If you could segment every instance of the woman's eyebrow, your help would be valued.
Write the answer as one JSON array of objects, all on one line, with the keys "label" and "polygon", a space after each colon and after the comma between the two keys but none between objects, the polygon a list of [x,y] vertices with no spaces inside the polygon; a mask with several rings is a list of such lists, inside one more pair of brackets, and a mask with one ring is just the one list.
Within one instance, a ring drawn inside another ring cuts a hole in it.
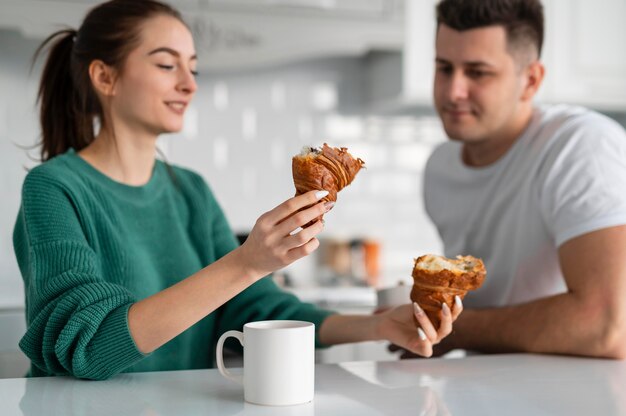
[{"label": "woman's eyebrow", "polygon": [[[163,52],[168,53],[176,57],[180,57],[180,53],[177,51],[173,49],[166,47],[160,47],[153,50],[148,53],[149,56],[158,53]],[[194,55],[190,57],[190,60],[196,60],[198,56],[194,54]]]}]

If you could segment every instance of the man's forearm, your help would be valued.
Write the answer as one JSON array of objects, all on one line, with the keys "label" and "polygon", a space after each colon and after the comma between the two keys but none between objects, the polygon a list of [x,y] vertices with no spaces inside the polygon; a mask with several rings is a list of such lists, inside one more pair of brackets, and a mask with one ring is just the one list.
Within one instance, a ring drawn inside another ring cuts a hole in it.
[{"label": "man's forearm", "polygon": [[626,348],[624,344],[624,323],[617,322],[611,314],[611,305],[586,300],[571,293],[566,293],[515,306],[490,309],[467,309],[459,318],[455,324],[453,333],[445,343],[447,348],[460,348],[492,353],[522,351],[541,353],[550,353],[626,359]]}]

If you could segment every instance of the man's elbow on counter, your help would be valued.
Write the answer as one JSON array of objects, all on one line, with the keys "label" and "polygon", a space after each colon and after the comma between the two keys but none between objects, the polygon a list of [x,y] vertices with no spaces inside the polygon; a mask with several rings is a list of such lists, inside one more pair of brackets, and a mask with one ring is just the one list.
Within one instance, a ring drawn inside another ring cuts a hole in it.
[{"label": "man's elbow on counter", "polygon": [[597,346],[598,348],[596,355],[599,357],[620,360],[626,360],[626,316],[617,319],[607,320],[607,323],[601,335]]}]

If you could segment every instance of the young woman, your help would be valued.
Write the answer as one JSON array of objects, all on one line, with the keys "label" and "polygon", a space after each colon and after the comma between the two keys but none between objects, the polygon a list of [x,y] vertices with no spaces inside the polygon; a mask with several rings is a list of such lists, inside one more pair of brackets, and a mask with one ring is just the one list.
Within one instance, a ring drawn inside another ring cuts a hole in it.
[{"label": "young woman", "polygon": [[383,338],[423,356],[432,355],[432,346],[448,334],[462,307],[442,310],[442,326],[436,331],[423,312],[409,304],[372,316],[342,316],[313,307],[280,290],[267,275],[314,251],[319,243],[316,237],[324,227],[320,220],[294,235],[289,233],[329,210],[332,204],[318,202],[326,191],[314,191],[288,200],[259,217],[246,242],[239,247],[208,185],[196,173],[155,160],[157,135],[181,130],[185,110],[196,90],[195,74],[196,56],[191,34],[176,11],[157,1],[112,0],[91,10],[78,31],[64,30],[51,35],[42,46],[51,45],[39,88],[43,164],[28,173],[23,186],[22,203],[14,232],[14,247],[25,284],[28,328],[19,346],[32,361],[31,376],[70,374],[80,378],[103,379],[122,371],[168,370],[213,367],[216,340],[224,331],[241,328],[245,322],[270,319],[294,319],[315,322],[318,346]]}]

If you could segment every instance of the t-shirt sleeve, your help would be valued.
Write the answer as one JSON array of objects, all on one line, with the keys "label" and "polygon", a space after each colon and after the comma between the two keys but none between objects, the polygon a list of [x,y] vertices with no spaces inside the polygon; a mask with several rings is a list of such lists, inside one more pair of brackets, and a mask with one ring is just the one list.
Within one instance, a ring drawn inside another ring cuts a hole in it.
[{"label": "t-shirt sleeve", "polygon": [[29,358],[36,371],[32,373],[50,375],[72,375],[79,378],[105,379],[123,370],[145,357],[136,347],[131,337],[127,320],[128,309],[135,300],[129,291],[120,286],[104,281],[101,274],[98,257],[86,239],[71,195],[57,182],[35,170],[26,177],[22,193],[22,203],[14,232],[14,247],[25,285],[28,328],[19,346]]},{"label": "t-shirt sleeve", "polygon": [[579,120],[571,124],[555,142],[547,162],[549,167],[540,195],[542,213],[545,221],[552,234],[557,246],[573,238],[595,230],[626,224],[626,134],[622,128],[600,117],[592,117],[583,121]]}]

